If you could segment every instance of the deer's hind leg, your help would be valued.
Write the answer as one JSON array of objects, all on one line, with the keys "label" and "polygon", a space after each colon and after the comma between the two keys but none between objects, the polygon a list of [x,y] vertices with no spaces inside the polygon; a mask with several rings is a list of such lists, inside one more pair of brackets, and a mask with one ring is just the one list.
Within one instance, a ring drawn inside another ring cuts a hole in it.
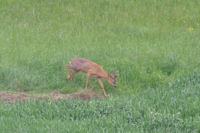
[{"label": "deer's hind leg", "polygon": [[67,77],[68,82],[70,83],[70,79],[78,72],[80,71],[78,70],[74,70],[73,68],[74,72],[73,70],[72,74],[70,74],[69,69],[72,69],[71,65],[66,65],[66,69]]},{"label": "deer's hind leg", "polygon": [[67,78],[66,78],[70,83],[70,79],[71,75],[69,71],[70,68],[71,70],[71,65],[67,64],[66,67]]},{"label": "deer's hind leg", "polygon": [[68,80],[70,76],[69,68],[70,70],[71,68],[71,66],[70,65],[66,65],[66,69],[67,77],[66,79]]},{"label": "deer's hind leg", "polygon": [[71,75],[67,78],[67,79],[70,84],[70,79],[78,72],[80,72],[78,70],[74,70]]}]

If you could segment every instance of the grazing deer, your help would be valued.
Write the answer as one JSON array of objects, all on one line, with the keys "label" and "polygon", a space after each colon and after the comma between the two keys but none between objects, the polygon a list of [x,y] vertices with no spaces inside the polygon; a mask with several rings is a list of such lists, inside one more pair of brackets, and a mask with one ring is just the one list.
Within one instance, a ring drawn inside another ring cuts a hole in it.
[{"label": "grazing deer", "polygon": [[[116,74],[112,73],[109,73],[109,74],[106,72],[104,70],[101,66],[87,59],[81,58],[73,58],[70,60],[70,64],[68,64],[66,65],[67,79],[69,83],[70,81],[70,80],[77,72],[81,71],[87,73],[87,78],[85,86],[86,89],[88,86],[89,81],[91,76],[95,77],[100,85],[103,91],[105,97],[107,96],[106,91],[105,91],[103,83],[101,79],[103,78],[108,81],[108,83],[112,85],[114,87],[116,87],[116,83],[115,78],[119,75],[118,72]],[[73,69],[74,70],[71,75],[69,72],[69,69]]]}]

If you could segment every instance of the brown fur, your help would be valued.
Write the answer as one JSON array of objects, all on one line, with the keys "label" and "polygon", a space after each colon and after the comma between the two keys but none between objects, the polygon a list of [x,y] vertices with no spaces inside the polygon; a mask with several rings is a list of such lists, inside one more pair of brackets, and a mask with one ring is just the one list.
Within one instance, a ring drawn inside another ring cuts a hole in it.
[{"label": "brown fur", "polygon": [[[104,70],[101,66],[87,59],[83,58],[73,58],[70,60],[70,64],[66,65],[67,78],[68,82],[70,82],[70,80],[77,72],[81,71],[87,73],[87,78],[85,88],[87,88],[89,81],[89,80],[91,76],[95,77],[98,81],[104,93],[105,98],[107,95],[105,90],[104,87],[103,83],[101,79],[103,78],[107,80],[112,86],[116,87],[115,79],[118,74],[117,72],[115,75],[113,73],[109,74],[106,72]],[[69,69],[73,69],[74,70],[71,75],[69,72]]]}]

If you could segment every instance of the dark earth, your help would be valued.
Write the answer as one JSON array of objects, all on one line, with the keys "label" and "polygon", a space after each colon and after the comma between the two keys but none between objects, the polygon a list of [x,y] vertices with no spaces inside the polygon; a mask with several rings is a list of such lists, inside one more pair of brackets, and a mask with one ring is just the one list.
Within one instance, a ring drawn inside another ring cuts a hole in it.
[{"label": "dark earth", "polygon": [[66,94],[60,93],[59,91],[55,91],[51,93],[46,94],[42,96],[38,96],[31,94],[30,94],[23,92],[12,92],[0,91],[0,103],[12,103],[21,101],[26,100],[32,99],[37,100],[41,100],[50,99],[54,100],[65,99],[76,99],[85,100],[93,98],[103,98],[103,95],[100,94],[92,90],[87,90],[89,91],[79,91],[74,93]]}]

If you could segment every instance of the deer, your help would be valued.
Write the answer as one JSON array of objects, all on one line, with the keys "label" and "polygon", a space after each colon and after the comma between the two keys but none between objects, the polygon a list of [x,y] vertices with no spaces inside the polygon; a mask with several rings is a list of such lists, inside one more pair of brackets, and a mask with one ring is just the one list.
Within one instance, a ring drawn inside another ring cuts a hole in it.
[{"label": "deer", "polygon": [[[116,88],[116,77],[120,75],[119,74],[117,71],[115,74],[113,72],[109,73],[108,73],[99,65],[92,61],[88,59],[82,58],[72,58],[66,66],[66,70],[67,76],[66,81],[67,79],[69,84],[71,79],[77,72],[83,72],[87,74],[87,77],[85,87],[86,89],[88,86],[88,84],[91,76],[96,78],[97,79],[99,84],[103,91],[104,95],[104,97],[107,97],[106,90],[105,92],[103,81],[102,83],[102,78],[104,79],[111,85],[115,88]],[[69,69],[71,69],[73,70],[72,74],[70,74]]]}]

